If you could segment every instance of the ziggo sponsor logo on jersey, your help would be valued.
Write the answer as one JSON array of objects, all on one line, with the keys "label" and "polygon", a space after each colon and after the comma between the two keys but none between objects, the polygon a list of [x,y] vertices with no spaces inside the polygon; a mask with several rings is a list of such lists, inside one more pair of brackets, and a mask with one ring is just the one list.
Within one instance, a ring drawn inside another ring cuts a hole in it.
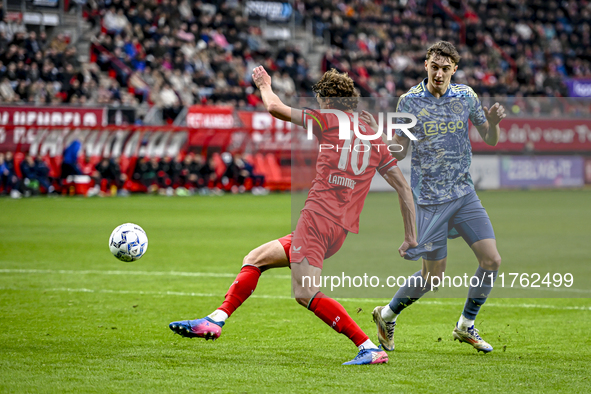
[{"label": "ziggo sponsor logo on jersey", "polygon": [[435,121],[427,121],[423,123],[423,128],[425,135],[429,136],[439,134],[446,134],[447,132],[454,133],[458,130],[462,130],[464,127],[464,122],[462,121],[439,122]]}]

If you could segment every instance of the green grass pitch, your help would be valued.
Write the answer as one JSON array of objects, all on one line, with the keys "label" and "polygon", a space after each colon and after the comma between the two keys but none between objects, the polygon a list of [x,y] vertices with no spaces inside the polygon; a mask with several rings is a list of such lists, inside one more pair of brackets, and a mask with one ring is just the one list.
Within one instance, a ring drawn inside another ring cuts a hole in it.
[{"label": "green grass pitch", "polygon": [[[0,199],[0,393],[238,392],[347,392],[406,393],[421,392],[548,392],[591,393],[591,303],[589,298],[490,299],[476,321],[483,337],[495,347],[495,352],[485,355],[452,340],[451,331],[461,311],[464,299],[424,299],[401,314],[396,332],[397,348],[387,365],[345,367],[340,364],[354,357],[358,349],[290,298],[289,269],[265,272],[254,295],[230,318],[217,342],[181,338],[167,328],[171,321],[205,316],[218,306],[241,265],[243,256],[252,248],[290,232],[290,195],[271,195],[263,197],[226,195],[219,197],[168,198],[151,196],[105,199],[64,198]],[[537,263],[574,262],[582,266],[578,275],[590,277],[590,257],[591,190],[575,191],[537,191],[483,192],[479,194],[493,221],[504,265],[510,264],[522,271],[535,268]],[[108,251],[107,240],[114,227],[125,222],[139,223],[149,235],[149,251],[140,261],[128,264],[117,261]],[[376,338],[370,310],[387,299],[343,301],[344,306],[372,340]],[[392,239],[402,239],[396,195],[370,194],[366,209],[390,204],[394,219]],[[470,261],[470,251],[459,239],[450,243],[450,257]],[[362,219],[362,236],[371,234],[371,225]],[[419,267],[409,265],[407,275]]]}]

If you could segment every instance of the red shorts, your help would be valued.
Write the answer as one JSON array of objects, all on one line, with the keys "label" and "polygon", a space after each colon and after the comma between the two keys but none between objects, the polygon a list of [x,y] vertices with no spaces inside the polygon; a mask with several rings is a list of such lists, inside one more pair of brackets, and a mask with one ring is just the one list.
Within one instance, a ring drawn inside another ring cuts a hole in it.
[{"label": "red shorts", "polygon": [[311,265],[322,269],[324,260],[335,254],[340,248],[344,242],[347,235],[348,231],[324,216],[315,213],[309,210],[303,210],[296,226],[295,232],[278,239],[283,246],[290,263],[301,263],[305,257]]}]

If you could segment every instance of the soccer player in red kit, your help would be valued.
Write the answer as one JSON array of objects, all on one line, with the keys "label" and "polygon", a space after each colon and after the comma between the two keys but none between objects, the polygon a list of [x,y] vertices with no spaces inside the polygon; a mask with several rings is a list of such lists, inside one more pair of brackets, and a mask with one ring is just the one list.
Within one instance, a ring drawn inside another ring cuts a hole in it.
[{"label": "soccer player in red kit", "polygon": [[[265,107],[274,117],[302,126],[311,122],[320,147],[316,167],[317,172],[294,233],[265,244],[251,251],[244,259],[242,269],[229,289],[221,306],[205,318],[170,323],[170,329],[183,336],[217,339],[226,320],[254,291],[261,273],[270,268],[291,267],[292,289],[297,302],[308,309],[336,331],[345,335],[359,348],[359,353],[354,359],[343,364],[375,364],[388,362],[388,355],[373,343],[337,301],[326,296],[314,285],[319,282],[324,259],[330,257],[340,249],[348,232],[358,233],[359,217],[374,174],[377,170],[398,193],[405,232],[405,239],[399,250],[402,257],[409,247],[416,246],[414,225],[415,213],[411,190],[381,138],[370,140],[357,139],[352,130],[349,139],[339,139],[339,120],[337,115],[309,109],[300,110],[288,107],[272,91],[271,78],[262,66],[253,70],[253,80],[260,90]],[[351,78],[330,69],[314,87],[320,108],[326,110],[340,110],[339,115],[352,123],[353,113],[360,98]],[[359,134],[370,135],[376,134],[363,119],[367,119],[367,113],[359,118]],[[362,145],[366,146],[362,149],[352,149]]]}]

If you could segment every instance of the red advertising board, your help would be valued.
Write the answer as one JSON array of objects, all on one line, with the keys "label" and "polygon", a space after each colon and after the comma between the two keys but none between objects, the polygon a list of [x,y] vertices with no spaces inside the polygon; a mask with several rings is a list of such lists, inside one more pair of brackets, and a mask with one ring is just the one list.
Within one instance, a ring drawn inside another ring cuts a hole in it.
[{"label": "red advertising board", "polygon": [[[0,150],[4,151],[9,150],[21,150],[28,149],[28,146],[38,140],[45,131],[35,127],[26,127],[30,126],[96,127],[105,125],[106,110],[102,108],[51,107],[13,106],[15,107],[0,107]],[[11,125],[11,127],[1,127],[4,125]]]},{"label": "red advertising board", "polygon": [[215,129],[226,129],[235,127],[237,125],[234,118],[234,111],[232,107],[226,106],[200,106],[197,105],[189,107],[186,119],[187,126],[191,128],[202,129],[200,128]]},{"label": "red advertising board", "polygon": [[153,127],[124,127],[74,128],[50,126],[46,128],[36,127],[24,127],[3,127],[4,130],[16,135],[19,129],[24,129],[24,135],[31,140],[23,139],[16,143],[7,143],[0,138],[0,151],[27,152],[36,156],[61,157],[63,150],[74,140],[80,141],[82,145],[81,154],[93,157],[117,157],[121,156],[132,157],[140,156],[157,157],[169,156],[174,157],[186,148],[189,133],[186,129],[176,130],[166,130]]},{"label": "red advertising board", "polygon": [[473,152],[485,152],[489,151],[504,152],[591,152],[591,119],[504,119],[499,126],[501,130],[499,143],[493,147],[484,143],[477,130],[472,124],[470,128],[470,136]]},{"label": "red advertising board", "polygon": [[292,123],[275,118],[266,112],[238,111],[238,116],[244,128],[250,130],[253,143],[257,144],[259,150],[273,150],[278,151],[291,149],[292,133]]},{"label": "red advertising board", "polygon": [[[241,140],[243,132],[248,132],[252,138],[252,142],[256,144],[258,149],[267,150],[289,150],[291,138],[291,123],[276,119],[266,112],[236,111],[231,107],[225,106],[201,106],[197,105],[189,108],[186,119],[187,127],[194,129],[200,129],[201,133],[191,133],[190,140],[190,145],[201,146],[211,141],[216,142],[235,136]],[[230,130],[232,136],[227,135]]]}]

